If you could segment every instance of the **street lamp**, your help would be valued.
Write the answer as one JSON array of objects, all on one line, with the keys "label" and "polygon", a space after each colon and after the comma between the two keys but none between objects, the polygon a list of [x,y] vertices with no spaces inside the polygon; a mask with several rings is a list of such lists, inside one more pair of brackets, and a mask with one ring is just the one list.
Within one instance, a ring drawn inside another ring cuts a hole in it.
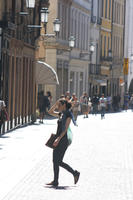
[{"label": "street lamp", "polygon": [[132,70],[133,60],[133,52],[130,57],[130,74],[132,74]]},{"label": "street lamp", "polygon": [[93,53],[95,49],[95,47],[92,43],[90,46],[90,53]]},{"label": "street lamp", "polygon": [[[47,27],[48,19],[48,15],[49,13],[48,8],[42,8],[40,12],[41,12],[41,23],[45,24],[44,25],[45,31],[45,35],[47,32]],[[56,18],[53,23],[53,28],[55,33],[59,33],[60,29],[60,24],[61,24],[60,20]]]},{"label": "street lamp", "polygon": [[[110,72],[112,73],[110,77],[111,87],[111,96],[113,96],[113,67],[111,62],[110,67]],[[110,61],[112,61],[112,50],[110,48],[108,51],[108,56]]]},{"label": "street lamp", "polygon": [[133,54],[131,54],[131,62],[133,62]]},{"label": "street lamp", "polygon": [[27,15],[31,14],[31,10],[35,7],[35,0],[26,0],[26,8],[30,10],[30,13],[26,12],[23,11],[19,12],[19,15],[23,16],[27,16]]},{"label": "street lamp", "polygon": [[41,21],[42,23],[47,24],[48,22],[48,15],[49,13],[48,8],[42,8],[40,12],[41,12]]},{"label": "street lamp", "polygon": [[26,0],[26,7],[30,9],[33,9],[35,6],[35,0]]},{"label": "street lamp", "polygon": [[55,33],[59,33],[60,29],[60,24],[61,24],[60,20],[56,18],[53,23],[54,27],[53,28]]},{"label": "street lamp", "polygon": [[[92,66],[92,54],[94,53],[95,49],[95,48],[94,44],[91,43],[89,48],[90,54],[90,70],[89,68],[88,73],[91,72]],[[90,82],[89,91],[89,96],[93,96],[90,94],[92,93],[91,90],[92,84]],[[89,67],[89,66],[88,65],[88,67]]]},{"label": "street lamp", "polygon": [[112,59],[112,50],[110,50],[112,49],[108,50],[108,56],[111,61]]},{"label": "street lamp", "polygon": [[44,25],[45,31],[45,35],[47,31],[48,15],[49,13],[48,8],[42,8],[40,12],[41,14],[41,23],[45,24]]},{"label": "street lamp", "polygon": [[74,81],[73,75],[74,77],[73,71],[72,73],[70,65],[71,57],[71,52],[75,45],[75,37],[74,36],[70,36],[68,40],[69,40],[69,49],[70,47],[69,54],[69,65],[68,78],[69,76],[68,81],[68,90],[70,90],[70,92],[73,92],[74,88],[74,84],[73,79]]},{"label": "street lamp", "polygon": [[73,49],[75,45],[75,40],[74,36],[70,36],[69,39],[69,46],[72,51],[72,47]]}]

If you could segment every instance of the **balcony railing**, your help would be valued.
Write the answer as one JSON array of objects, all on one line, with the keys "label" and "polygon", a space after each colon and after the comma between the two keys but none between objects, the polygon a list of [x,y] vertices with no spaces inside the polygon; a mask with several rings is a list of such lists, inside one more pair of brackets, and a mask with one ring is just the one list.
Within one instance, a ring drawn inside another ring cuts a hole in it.
[{"label": "balcony railing", "polygon": [[108,56],[107,57],[103,56],[100,56],[100,60],[103,61],[111,62],[112,60],[112,58]]}]

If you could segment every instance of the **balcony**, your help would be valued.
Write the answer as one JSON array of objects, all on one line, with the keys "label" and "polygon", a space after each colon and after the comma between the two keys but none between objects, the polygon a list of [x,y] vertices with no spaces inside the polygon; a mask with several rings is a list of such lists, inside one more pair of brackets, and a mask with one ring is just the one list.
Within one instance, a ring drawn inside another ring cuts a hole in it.
[{"label": "balcony", "polygon": [[101,56],[100,59],[100,61],[112,62],[112,58],[108,56],[107,57],[103,56]]}]

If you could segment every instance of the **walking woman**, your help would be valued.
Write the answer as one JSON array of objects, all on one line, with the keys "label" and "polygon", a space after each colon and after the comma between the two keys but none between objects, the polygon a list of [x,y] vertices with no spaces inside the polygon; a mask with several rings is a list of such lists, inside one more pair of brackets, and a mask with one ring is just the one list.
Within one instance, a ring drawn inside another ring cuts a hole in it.
[{"label": "walking woman", "polygon": [[[58,121],[57,134],[56,132],[57,138],[54,143],[53,157],[53,163],[54,177],[53,181],[47,184],[47,185],[51,185],[55,187],[57,187],[59,183],[58,184],[59,174],[59,167],[62,167],[72,174],[74,178],[74,183],[76,184],[78,181],[80,174],[77,170],[73,170],[69,165],[63,162],[63,158],[66,151],[68,147],[68,143],[67,132],[72,118],[72,114],[70,109],[72,104],[68,103],[65,99],[61,99],[55,103],[51,108],[49,111],[49,114],[54,116],[58,116],[59,117]],[[54,111],[58,109],[58,112]]]}]

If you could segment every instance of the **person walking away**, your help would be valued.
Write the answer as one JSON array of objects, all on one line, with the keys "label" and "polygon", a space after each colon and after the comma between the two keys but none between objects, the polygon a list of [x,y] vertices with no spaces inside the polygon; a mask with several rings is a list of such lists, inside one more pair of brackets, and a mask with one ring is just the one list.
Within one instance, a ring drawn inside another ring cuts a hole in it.
[{"label": "person walking away", "polygon": [[117,96],[113,96],[113,104],[112,102],[113,107],[113,111],[116,112],[117,112],[117,105],[118,101],[117,100]]},{"label": "person walking away", "polygon": [[81,106],[81,110],[84,116],[84,118],[88,118],[88,114],[89,110],[88,105],[88,97],[86,92],[84,92],[80,99]]},{"label": "person walking away", "polygon": [[[57,187],[59,183],[58,181],[59,177],[59,167],[62,167],[72,174],[74,178],[74,182],[75,184],[78,182],[80,174],[81,173],[76,170],[73,170],[69,165],[63,162],[63,159],[66,151],[68,147],[68,140],[67,135],[68,129],[70,125],[72,117],[72,114],[70,110],[71,108],[71,104],[67,101],[64,99],[60,99],[53,105],[49,111],[49,114],[57,117],[57,116],[59,117],[58,122],[57,132],[56,135],[57,137],[53,145],[54,145],[53,156],[53,163],[54,177],[53,181],[47,184],[52,186]],[[54,110],[58,109],[58,112]]]},{"label": "person walking away", "polygon": [[111,96],[107,96],[107,111],[110,112],[111,112],[112,99],[112,97]]},{"label": "person walking away", "polygon": [[75,98],[72,102],[72,109],[75,121],[77,121],[78,114],[79,110],[79,107],[80,105],[77,97],[75,97]]},{"label": "person walking away", "polygon": [[4,101],[2,100],[0,100],[0,135],[1,137],[2,129],[1,131],[2,127],[2,124],[3,126],[4,122],[8,120],[7,118],[8,118],[6,110],[6,106]]},{"label": "person walking away", "polygon": [[118,111],[120,111],[120,106],[121,98],[120,94],[117,94],[117,101],[118,107]]},{"label": "person walking away", "polygon": [[91,103],[92,101],[93,113],[94,114],[96,115],[98,113],[98,109],[99,99],[97,95],[93,95],[95,96],[93,97]]},{"label": "person walking away", "polygon": [[88,103],[88,114],[91,113],[92,109],[92,105],[91,98],[89,96]]},{"label": "person walking away", "polygon": [[124,110],[128,111],[127,110],[129,106],[130,98],[130,97],[127,92],[124,97]]},{"label": "person walking away", "polygon": [[130,106],[133,113],[133,95],[132,93],[130,100]]},{"label": "person walking away", "polygon": [[107,101],[105,97],[104,98],[104,94],[102,94],[101,98],[99,100],[101,111],[101,119],[105,118],[106,104]]},{"label": "person walking away", "polygon": [[43,123],[43,120],[46,113],[46,109],[48,108],[50,103],[49,102],[48,96],[44,96],[43,91],[41,91],[38,96],[38,106],[40,114],[40,121],[38,122]]},{"label": "person walking away", "polygon": [[50,91],[48,91],[46,92],[46,96],[47,96],[49,101],[48,106],[48,108],[49,110],[52,102],[52,98],[53,99]]}]

